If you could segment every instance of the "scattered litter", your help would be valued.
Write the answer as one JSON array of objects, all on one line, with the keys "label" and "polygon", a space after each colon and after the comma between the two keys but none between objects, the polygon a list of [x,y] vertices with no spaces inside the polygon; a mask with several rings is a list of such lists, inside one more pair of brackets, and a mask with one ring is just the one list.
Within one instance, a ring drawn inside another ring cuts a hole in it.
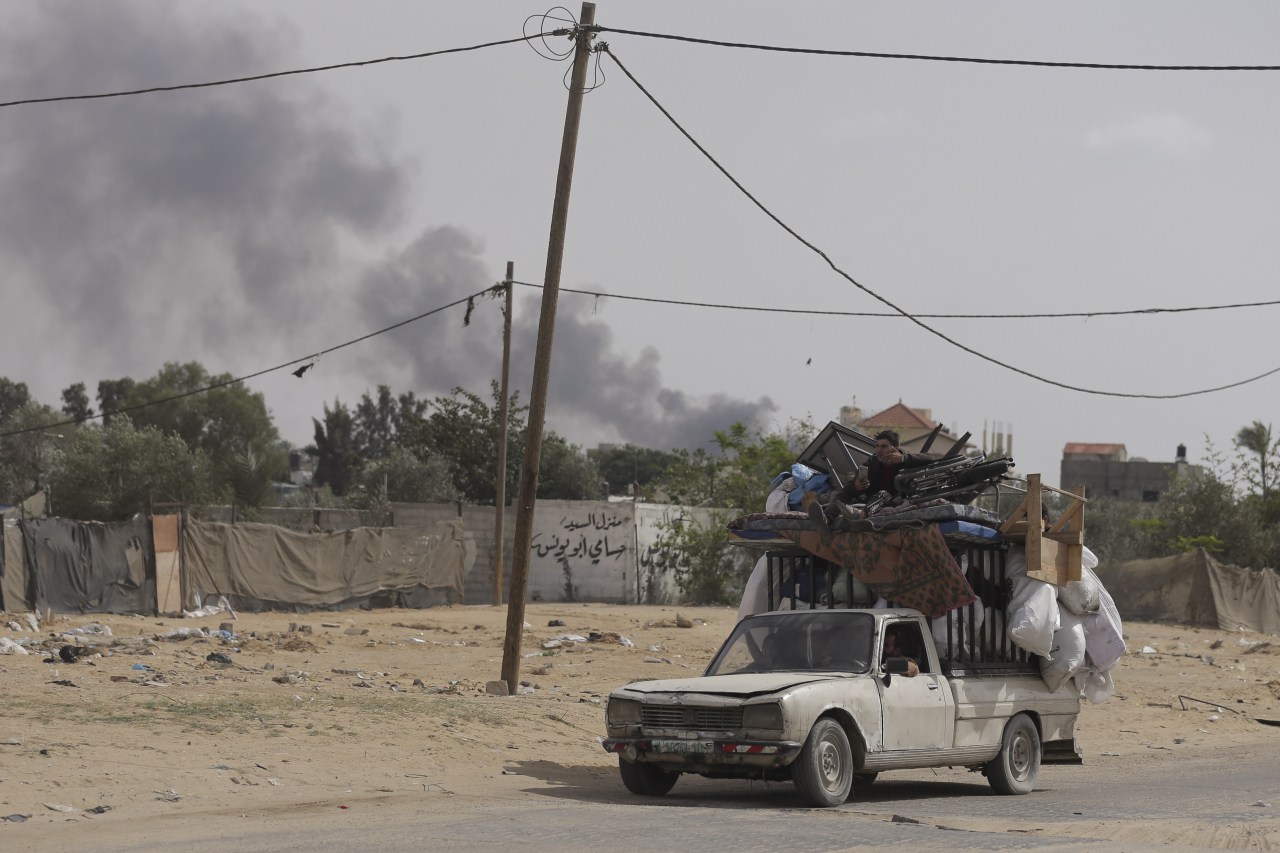
[{"label": "scattered litter", "polygon": [[1099,755],[1104,756],[1119,757],[1120,754],[1112,752],[1103,752]]},{"label": "scattered litter", "polygon": [[149,680],[141,682],[142,686],[156,687],[161,688],[173,686],[171,684],[164,682]]},{"label": "scattered litter", "polygon": [[226,765],[212,765],[207,769],[224,770],[230,770],[231,768]]},{"label": "scattered litter", "polygon": [[63,630],[57,633],[67,635],[88,635],[113,636],[110,627],[95,622],[85,626]]},{"label": "scattered litter", "polygon": [[139,662],[134,663],[130,669],[140,671],[146,671],[151,669]]},{"label": "scattered litter", "polygon": [[1240,638],[1237,643],[1237,647],[1248,648],[1252,648],[1261,644],[1261,641],[1250,641],[1243,638]]},{"label": "scattered litter", "polygon": [[47,808],[51,810],[67,813],[75,812],[79,810],[65,805],[50,803],[41,803]]},{"label": "scattered litter", "polygon": [[413,637],[403,639],[404,642],[426,643],[426,641],[419,638]]},{"label": "scattered litter", "polygon": [[369,634],[369,629],[365,628],[359,628],[355,626],[347,627],[343,632],[345,635],[358,636],[363,636]]},{"label": "scattered litter", "polygon": [[574,634],[563,634],[552,638],[551,641],[582,643],[588,643],[588,638]]},{"label": "scattered litter", "polygon": [[1186,743],[1187,739],[1185,738],[1175,738],[1173,742],[1176,744],[1181,744]]},{"label": "scattered litter", "polygon": [[1250,805],[1256,807],[1270,808],[1270,804],[1267,803],[1261,800],[1257,800]]},{"label": "scattered litter", "polygon": [[1144,645],[1140,653],[1141,654],[1157,654],[1158,652],[1156,649],[1148,645]]},{"label": "scattered litter", "polygon": [[15,738],[11,738],[6,741],[0,742],[0,745],[9,745],[20,746],[21,742]]},{"label": "scattered litter", "polygon": [[60,680],[56,680],[48,682],[50,684],[58,685],[58,686],[75,687],[77,688],[81,686],[68,679],[64,679]]},{"label": "scattered litter", "polygon": [[156,636],[161,639],[180,639],[203,638],[210,636],[201,627],[191,627],[185,626],[171,629]]},{"label": "scattered litter", "polygon": [[1212,722],[1217,722],[1222,718],[1217,714],[1211,714],[1207,719],[1207,721]]},{"label": "scattered litter", "polygon": [[270,777],[265,780],[271,785],[274,786],[280,786],[280,781],[276,778]]},{"label": "scattered litter", "polygon": [[0,655],[28,655],[29,653],[22,645],[8,638],[0,638]]},{"label": "scattered litter", "polygon": [[1208,734],[1210,733],[1209,731],[1201,728],[1197,728],[1197,731],[1200,732]]},{"label": "scattered litter", "polygon": [[232,661],[228,654],[216,652],[206,656],[206,661],[213,663],[226,664],[231,665]]},{"label": "scattered litter", "polygon": [[[509,770],[503,770],[502,775],[514,776],[521,775],[518,772]],[[564,623],[559,623],[562,624]],[[1259,804],[1254,804],[1257,805]]]},{"label": "scattered litter", "polygon": [[103,814],[112,809],[112,806],[103,804],[91,809],[87,809],[85,813],[98,814]]},{"label": "scattered litter", "polygon": [[216,604],[209,604],[192,611],[183,611],[183,616],[187,618],[203,618],[221,613],[224,608]]},{"label": "scattered litter", "polygon": [[337,628],[342,627],[341,623],[321,623],[322,627],[327,628]]},{"label": "scattered litter", "polygon": [[566,623],[562,620],[554,619],[548,622],[548,627],[565,627]]},{"label": "scattered litter", "polygon": [[900,815],[894,814],[891,819],[891,822],[895,823],[912,824],[922,824],[924,822]]},{"label": "scattered litter", "polygon": [[693,628],[694,625],[693,621],[677,612],[675,620],[677,627],[684,628]]},{"label": "scattered litter", "polygon": [[1226,711],[1237,714],[1244,713],[1228,707],[1224,708],[1217,703],[1204,700],[1200,700],[1186,695],[1179,695],[1177,697],[1184,711],[1196,709],[1187,709],[1185,702],[1190,701],[1214,707],[1219,714]]},{"label": "scattered litter", "polygon": [[4,819],[16,823],[20,823],[29,819],[30,815],[14,814],[6,815]]}]

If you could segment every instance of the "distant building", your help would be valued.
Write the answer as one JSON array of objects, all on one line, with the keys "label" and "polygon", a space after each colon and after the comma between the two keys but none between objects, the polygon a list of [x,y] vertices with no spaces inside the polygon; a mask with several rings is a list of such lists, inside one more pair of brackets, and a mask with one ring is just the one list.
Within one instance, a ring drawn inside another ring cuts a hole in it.
[{"label": "distant building", "polygon": [[[841,408],[841,424],[852,427],[870,436],[882,430],[891,429],[899,433],[901,450],[908,453],[920,452],[928,437],[938,425],[932,418],[932,409],[916,409],[908,407],[900,400],[898,404],[869,417],[861,418],[856,406]],[[939,455],[947,453],[959,439],[943,427],[929,451]],[[846,423],[845,418],[858,412],[859,420],[855,423]],[[966,448],[972,446],[966,442]]]},{"label": "distant building", "polygon": [[1152,462],[1139,457],[1129,458],[1125,444],[1105,444],[1067,443],[1064,448],[1060,474],[1060,487],[1065,489],[1084,484],[1087,497],[1103,496],[1121,500],[1155,502],[1169,490],[1172,473],[1198,472],[1198,466],[1187,465],[1185,445],[1178,445],[1176,461],[1172,462]]}]

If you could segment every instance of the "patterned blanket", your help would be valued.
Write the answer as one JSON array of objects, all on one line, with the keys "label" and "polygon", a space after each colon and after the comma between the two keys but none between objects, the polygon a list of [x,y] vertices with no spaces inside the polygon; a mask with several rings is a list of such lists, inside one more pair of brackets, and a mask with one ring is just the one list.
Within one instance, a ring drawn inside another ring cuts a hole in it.
[{"label": "patterned blanket", "polygon": [[783,530],[778,532],[810,553],[846,568],[877,595],[891,601],[894,606],[914,608],[931,618],[978,600],[951,554],[935,524],[922,529],[907,527],[885,532],[837,532],[822,534],[815,531]]}]

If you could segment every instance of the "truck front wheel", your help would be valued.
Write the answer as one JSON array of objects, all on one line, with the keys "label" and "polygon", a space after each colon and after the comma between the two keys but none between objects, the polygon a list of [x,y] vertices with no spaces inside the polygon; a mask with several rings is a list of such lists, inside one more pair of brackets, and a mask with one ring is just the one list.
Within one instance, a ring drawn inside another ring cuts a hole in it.
[{"label": "truck front wheel", "polygon": [[1038,778],[1042,755],[1042,746],[1036,726],[1030,717],[1025,714],[1018,714],[1013,717],[1005,727],[1001,749],[997,757],[987,764],[985,770],[990,785],[998,793],[1007,795],[1031,793]]},{"label": "truck front wheel", "polygon": [[831,719],[820,719],[812,729],[795,763],[793,781],[803,800],[811,807],[830,807],[843,804],[849,796],[853,782],[852,752],[846,733],[838,723]]},{"label": "truck front wheel", "polygon": [[646,796],[663,796],[673,788],[680,774],[676,772],[666,771],[654,764],[639,761],[631,762],[619,757],[620,774],[626,788],[633,793]]}]

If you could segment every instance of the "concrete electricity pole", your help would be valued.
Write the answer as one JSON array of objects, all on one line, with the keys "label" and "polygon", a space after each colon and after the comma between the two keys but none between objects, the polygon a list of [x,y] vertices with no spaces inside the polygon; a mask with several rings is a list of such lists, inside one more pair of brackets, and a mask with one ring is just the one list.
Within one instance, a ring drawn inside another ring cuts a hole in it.
[{"label": "concrete electricity pole", "polygon": [[577,35],[551,224],[527,427],[527,437],[520,482],[501,676],[512,695],[517,692],[519,678],[520,646],[523,629],[534,515],[546,405],[546,400],[570,195],[586,74],[590,58],[593,33],[586,29],[594,24],[595,3],[583,2]]}]

